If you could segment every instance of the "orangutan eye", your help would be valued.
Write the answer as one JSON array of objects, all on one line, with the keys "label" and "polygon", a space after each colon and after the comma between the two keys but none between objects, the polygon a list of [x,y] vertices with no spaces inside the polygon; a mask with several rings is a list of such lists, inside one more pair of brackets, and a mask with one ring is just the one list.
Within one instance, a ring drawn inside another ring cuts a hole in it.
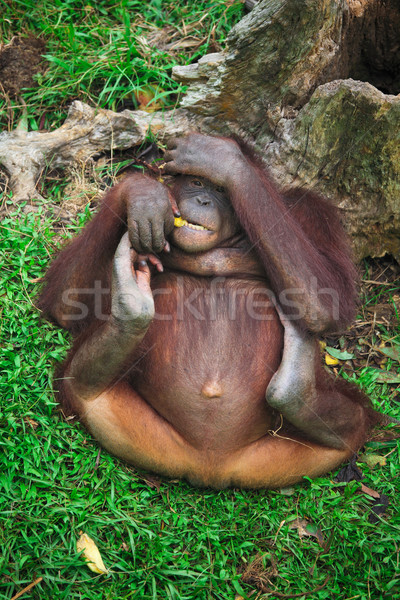
[{"label": "orangutan eye", "polygon": [[220,193],[224,193],[225,190],[224,189],[222,186],[218,186],[217,188],[216,186],[216,191]]},{"label": "orangutan eye", "polygon": [[198,187],[203,187],[203,183],[199,180],[194,180],[193,179],[192,184]]}]

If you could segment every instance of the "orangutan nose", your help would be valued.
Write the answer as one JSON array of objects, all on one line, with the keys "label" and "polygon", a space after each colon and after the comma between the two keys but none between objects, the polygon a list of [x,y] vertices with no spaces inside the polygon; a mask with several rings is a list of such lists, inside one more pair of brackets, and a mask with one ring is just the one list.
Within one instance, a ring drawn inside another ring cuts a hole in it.
[{"label": "orangutan nose", "polygon": [[201,206],[205,206],[210,204],[210,200],[206,198],[198,197],[196,197],[196,199],[197,203],[201,205]]}]

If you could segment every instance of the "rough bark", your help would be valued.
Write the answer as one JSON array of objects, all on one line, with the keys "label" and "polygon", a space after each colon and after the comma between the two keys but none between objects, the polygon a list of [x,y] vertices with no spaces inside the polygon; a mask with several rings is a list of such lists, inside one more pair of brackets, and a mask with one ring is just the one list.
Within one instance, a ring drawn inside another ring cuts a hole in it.
[{"label": "rough bark", "polygon": [[66,123],[53,133],[16,132],[0,134],[0,162],[11,175],[11,185],[17,198],[37,196],[33,186],[42,168],[49,163],[62,168],[106,149],[130,147],[142,142],[149,128],[161,139],[193,129],[215,134],[239,134],[251,142],[263,157],[267,166],[282,185],[302,185],[315,188],[328,196],[343,210],[345,222],[352,236],[357,257],[378,256],[388,251],[400,261],[400,98],[400,89],[400,6],[397,0],[263,0],[230,32],[224,52],[203,57],[197,64],[174,68],[174,77],[189,86],[178,111],[148,114],[138,111],[118,113],[101,110],[96,111],[79,102],[73,104]]}]

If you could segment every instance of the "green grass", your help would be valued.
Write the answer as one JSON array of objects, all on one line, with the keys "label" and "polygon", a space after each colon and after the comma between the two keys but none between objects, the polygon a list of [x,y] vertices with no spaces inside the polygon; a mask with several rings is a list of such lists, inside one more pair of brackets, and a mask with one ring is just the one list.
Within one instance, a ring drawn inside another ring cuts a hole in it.
[{"label": "green grass", "polygon": [[[180,482],[163,480],[156,488],[147,477],[102,451],[98,462],[99,447],[81,425],[64,422],[57,409],[51,383],[54,364],[63,359],[70,341],[64,333],[40,319],[34,304],[40,281],[59,242],[58,225],[41,213],[24,215],[21,208],[0,223],[1,296],[0,507],[0,600],[7,600],[40,576],[44,580],[22,598],[84,600],[139,598],[148,599],[234,599],[236,595],[258,599],[255,585],[242,581],[242,573],[260,556],[262,565],[258,579],[281,594],[302,594],[327,584],[307,597],[319,600],[400,598],[400,517],[395,503],[399,488],[400,442],[370,443],[367,452],[387,456],[387,464],[370,469],[364,464],[365,485],[388,496],[392,504],[376,524],[369,521],[372,499],[360,491],[360,483],[337,484],[330,475],[283,491],[198,490]],[[243,6],[220,1],[106,2],[59,0],[0,0],[0,29],[6,42],[17,32],[42,34],[47,42],[48,71],[41,78],[39,87],[21,94],[27,104],[29,128],[37,129],[44,114],[44,127],[52,128],[60,124],[73,97],[114,109],[133,103],[132,96],[147,84],[158,86],[156,97],[165,93],[166,102],[174,103],[180,88],[170,78],[171,64],[185,64],[222,43],[228,29],[241,13]],[[358,381],[379,408],[396,415],[396,386],[377,383],[377,368],[366,365],[348,376]],[[183,38],[186,33],[202,41],[197,47],[176,49],[172,54],[154,49],[144,56],[140,46],[140,37],[168,25]],[[76,552],[76,542],[82,530],[95,539],[110,574],[98,577],[88,569]],[[3,128],[15,125],[21,115],[20,100],[0,98],[0,116]],[[365,305],[394,301],[400,285],[378,287],[363,300]],[[400,320],[391,329],[376,325],[373,335],[377,344],[385,339],[390,346],[400,343]],[[63,181],[45,186],[49,201],[57,203],[62,195]],[[312,536],[300,537],[294,519],[308,519]],[[399,362],[388,360],[383,368],[400,373]],[[85,212],[68,231],[72,236],[87,217]]]},{"label": "green grass", "polygon": [[[243,4],[237,1],[231,3],[220,0],[199,0],[189,3],[184,0],[151,0],[147,2],[140,0],[100,1],[84,0],[0,0],[0,41],[8,42],[15,35],[32,33],[46,40],[48,69],[44,75],[38,76],[39,87],[20,95],[28,106],[28,123],[31,131],[39,127],[52,128],[61,124],[71,99],[78,99],[110,109],[135,108],[137,92],[150,88],[155,92],[154,102],[160,101],[167,106],[174,105],[182,87],[171,79],[172,65],[192,62],[207,52],[216,50],[224,40],[227,33],[243,12]],[[14,127],[21,115],[22,107],[20,99],[0,98],[0,125]],[[151,37],[164,30],[169,42],[177,44],[170,52],[152,45]]]}]

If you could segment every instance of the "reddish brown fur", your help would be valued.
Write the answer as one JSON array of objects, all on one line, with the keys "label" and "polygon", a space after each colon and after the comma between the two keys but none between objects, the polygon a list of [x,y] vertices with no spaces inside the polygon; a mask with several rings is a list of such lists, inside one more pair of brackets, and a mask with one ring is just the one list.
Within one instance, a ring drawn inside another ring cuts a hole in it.
[{"label": "reddish brown fur", "polygon": [[340,307],[341,312],[340,319],[337,324],[337,330],[341,326],[346,325],[354,319],[356,306],[358,274],[353,262],[349,239],[342,226],[337,209],[321,196],[313,192],[299,188],[287,190],[283,195],[293,220],[297,222],[313,245],[316,252],[329,260],[330,268],[329,272],[323,267],[321,271],[321,287],[334,287],[337,291],[341,300]]},{"label": "reddish brown fur", "polygon": [[[320,198],[311,192],[292,191],[287,194],[288,208],[284,209],[286,234],[281,237],[281,246],[290,253],[292,240],[296,236],[302,246],[300,252],[304,266],[312,271],[316,277],[318,289],[329,288],[337,290],[340,298],[340,318],[334,320],[329,328],[334,330],[349,323],[354,316],[355,306],[355,291],[354,278],[355,270],[349,255],[349,245],[347,237],[341,227],[337,227],[339,220],[335,209],[324,201],[321,201],[321,214],[319,210]],[[265,234],[268,237],[268,221],[265,217],[268,207],[264,206],[263,197],[258,197],[254,194],[249,198],[233,197],[232,201],[241,223],[247,233],[268,273],[272,288],[278,294],[285,290],[279,267],[271,263],[270,257],[264,255],[262,247],[259,242],[260,236],[260,223],[266,223]],[[264,173],[260,171],[260,176],[274,201],[275,205],[285,207],[285,200]],[[324,231],[325,235],[320,235],[319,230]]]},{"label": "reddish brown fur", "polygon": [[[126,184],[123,182],[110,190],[104,197],[100,210],[96,215],[85,227],[78,237],[71,241],[62,251],[52,263],[44,278],[44,288],[39,300],[39,308],[47,318],[68,330],[75,336],[86,330],[95,319],[93,304],[93,296],[89,294],[77,294],[74,299],[87,305],[88,309],[88,314],[86,318],[78,320],[65,320],[62,315],[67,315],[73,310],[66,307],[62,300],[62,292],[69,288],[93,288],[95,281],[101,282],[101,286],[110,290],[112,261],[119,242],[127,227],[126,215],[122,193]],[[110,293],[104,296],[104,313],[110,312]]]}]

